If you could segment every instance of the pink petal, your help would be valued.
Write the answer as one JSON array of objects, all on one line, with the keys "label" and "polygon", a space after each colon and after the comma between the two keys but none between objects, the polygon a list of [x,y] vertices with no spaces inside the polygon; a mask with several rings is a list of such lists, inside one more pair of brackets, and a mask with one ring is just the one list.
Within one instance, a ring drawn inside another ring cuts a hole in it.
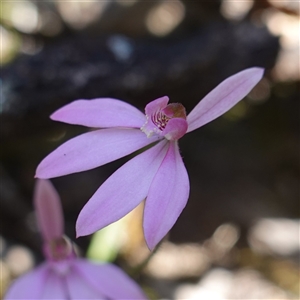
[{"label": "pink petal", "polygon": [[189,195],[189,180],[187,172],[180,155],[177,142],[171,142],[167,153],[157,173],[154,178],[145,202],[143,227],[144,225],[144,234],[148,247],[152,250],[157,244],[168,232],[172,227],[186,205]]},{"label": "pink petal", "polygon": [[165,108],[167,105],[169,101],[169,98],[166,96],[162,96],[164,97],[161,97],[148,103],[145,108],[145,114],[148,116],[150,116],[156,112]]},{"label": "pink petal", "polygon": [[[81,273],[80,267],[76,267],[77,261],[78,260],[76,260],[73,267],[71,271],[66,277],[66,281],[67,289],[71,300],[72,299],[106,299],[105,295],[101,292],[99,288],[90,283],[88,279],[83,275]],[[94,281],[98,281],[98,285],[102,283],[99,280],[98,275],[99,274],[94,272],[91,276],[95,276]],[[81,265],[80,262],[79,265]]]},{"label": "pink petal", "polygon": [[157,137],[147,138],[145,134],[138,129],[122,129],[103,129],[90,132],[83,134],[68,141],[49,154],[38,166],[36,172],[36,177],[41,178],[51,178],[65,175],[92,169],[127,155],[157,140]]},{"label": "pink petal", "polygon": [[55,299],[66,300],[70,299],[66,285],[65,278],[64,274],[59,274],[54,271],[55,270],[49,269],[48,275],[45,284],[43,288],[42,293],[39,299],[43,299],[47,300],[50,299]]},{"label": "pink petal", "polygon": [[37,180],[36,182],[34,196],[34,202],[37,219],[39,227],[43,236],[44,240],[49,241],[57,239],[63,236],[64,232],[64,222],[62,209],[59,196],[57,192],[54,188],[50,181],[46,180]]},{"label": "pink petal", "polygon": [[167,151],[167,141],[163,140],[155,146],[130,160],[109,177],[95,193],[80,212],[76,226],[77,232],[77,236],[81,236],[90,234],[116,221],[125,215],[138,205],[147,195],[151,183]]},{"label": "pink petal", "polygon": [[145,108],[145,112],[148,117],[157,111],[163,109],[167,106],[169,101],[169,97],[168,96],[165,96],[158,98],[148,103]]},{"label": "pink petal", "polygon": [[139,286],[128,276],[119,268],[111,264],[99,264],[91,263],[87,261],[81,259],[76,261],[76,268],[81,274],[85,281],[89,283],[92,287],[105,296],[104,298],[111,299],[147,299],[147,298]]},{"label": "pink petal", "polygon": [[182,118],[174,118],[169,120],[167,125],[165,129],[164,129],[162,133],[166,139],[171,140],[177,140],[179,139],[186,133],[188,128],[188,124],[186,120]]},{"label": "pink petal", "polygon": [[4,298],[4,300],[20,299],[24,300],[25,299],[40,299],[45,283],[49,271],[47,262],[44,264],[15,280],[9,288]]},{"label": "pink petal", "polygon": [[226,112],[246,96],[261,79],[263,75],[264,69],[260,68],[254,67],[242,71],[230,77],[225,80],[214,89],[205,97],[199,102],[187,117],[187,121],[189,125],[187,132],[190,132],[198,128],[215,119]]},{"label": "pink petal", "polygon": [[140,128],[145,121],[145,115],[135,107],[127,103],[120,100],[108,98],[98,98],[100,99],[86,100],[77,100],[55,111],[50,117],[52,120],[59,121],[71,124],[83,125],[85,126],[98,128],[121,127],[131,127]]}]

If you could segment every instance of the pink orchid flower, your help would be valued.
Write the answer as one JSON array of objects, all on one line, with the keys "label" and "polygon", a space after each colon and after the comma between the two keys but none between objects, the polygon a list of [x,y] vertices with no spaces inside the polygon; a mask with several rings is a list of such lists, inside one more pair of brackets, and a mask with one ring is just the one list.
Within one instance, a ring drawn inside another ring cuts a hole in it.
[{"label": "pink orchid flower", "polygon": [[228,78],[220,84],[198,103],[186,118],[185,108],[181,104],[175,103],[168,104],[169,99],[165,96],[149,103],[145,109],[145,115],[134,107],[120,100],[105,98],[90,100],[77,100],[63,107],[52,114],[51,118],[57,121],[97,128],[103,128],[83,134],[68,141],[59,147],[44,159],[37,168],[36,177],[43,178],[50,178],[83,171],[97,167],[127,155],[146,146],[151,147],[129,161],[108,178],[89,200],[80,213],[77,222],[77,235],[81,236],[90,234],[123,217],[145,199],[143,225],[145,238],[149,248],[153,249],[172,227],[181,213],[187,202],[189,194],[189,179],[178,148],[178,141],[184,134],[192,131],[204,125],[222,115],[248,94],[263,76],[264,69],[255,67],[244,70]]},{"label": "pink orchid flower", "polygon": [[37,268],[17,279],[9,289],[4,299],[10,300],[15,299],[40,299],[105,299],[147,299],[141,290],[134,281],[129,278],[122,270],[111,264],[98,264],[92,263],[84,259],[77,258],[71,242],[63,234],[63,216],[59,197],[56,191],[50,182],[45,180],[38,180],[36,186],[34,200],[38,224],[41,231],[44,242],[44,251],[47,261],[43,263]]}]

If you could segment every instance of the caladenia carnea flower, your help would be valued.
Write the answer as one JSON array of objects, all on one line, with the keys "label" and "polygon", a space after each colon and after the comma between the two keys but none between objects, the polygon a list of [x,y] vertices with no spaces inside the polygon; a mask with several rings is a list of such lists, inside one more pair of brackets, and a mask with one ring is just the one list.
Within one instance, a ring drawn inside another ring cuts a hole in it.
[{"label": "caladenia carnea flower", "polygon": [[228,78],[220,84],[198,103],[195,107],[187,116],[183,105],[176,103],[168,104],[168,97],[162,97],[151,102],[146,106],[144,114],[134,107],[122,101],[108,98],[102,98],[90,100],[77,100],[59,109],[50,116],[53,120],[96,128],[102,128],[81,135],[66,142],[46,157],[37,168],[36,177],[43,178],[50,178],[83,171],[97,167],[127,155],[146,146],[150,148],[128,161],[105,181],[86,204],[80,213],[77,222],[77,235],[81,236],[90,234],[121,218],[133,209],[146,198],[144,211],[143,224],[145,238],[149,248],[153,249],[172,227],[185,206],[189,195],[189,179],[178,148],[178,140],[184,135],[208,123],[226,112],[250,92],[263,76],[263,69],[255,67],[240,72]]},{"label": "caladenia carnea flower", "polygon": [[36,186],[34,200],[38,223],[44,242],[44,253],[46,257],[46,262],[42,263],[40,266],[19,278],[12,284],[4,298],[8,300],[17,299],[29,300],[52,299],[68,300],[73,299],[102,299],[106,300],[119,299],[147,299],[142,291],[135,282],[126,275],[121,269],[111,264],[96,264],[77,257],[72,244],[68,238],[63,235],[63,218],[62,211],[58,194],[49,181],[45,180],[38,180]]}]

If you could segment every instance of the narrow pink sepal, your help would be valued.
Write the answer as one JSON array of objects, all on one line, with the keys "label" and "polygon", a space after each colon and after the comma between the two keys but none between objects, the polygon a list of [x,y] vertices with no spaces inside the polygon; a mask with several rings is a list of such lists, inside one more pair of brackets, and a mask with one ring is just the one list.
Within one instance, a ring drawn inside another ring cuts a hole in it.
[{"label": "narrow pink sepal", "polygon": [[182,118],[173,118],[169,120],[167,125],[165,129],[163,130],[162,134],[166,139],[171,140],[177,140],[181,138],[187,131],[188,127],[188,124],[186,120]]},{"label": "narrow pink sepal", "polygon": [[80,135],[64,143],[51,153],[38,165],[35,176],[39,178],[52,178],[83,171],[95,168],[127,155],[157,140],[157,137],[147,138],[144,133],[137,129],[129,129],[113,128],[111,129],[103,129],[97,130]]},{"label": "narrow pink sepal", "polygon": [[145,121],[145,115],[135,107],[123,101],[109,98],[98,98],[100,99],[84,100],[76,100],[64,106],[53,113],[50,117],[52,120],[59,121],[71,124],[83,125],[84,126],[98,128],[121,127],[140,128]]},{"label": "narrow pink sepal", "polygon": [[47,262],[42,264],[42,265],[35,269],[27,273],[15,280],[9,288],[7,292],[4,297],[4,300],[23,299],[21,300],[28,299],[41,299],[42,292],[44,288],[48,275],[49,271]]},{"label": "narrow pink sepal", "polygon": [[156,145],[133,158],[125,164],[109,177],[95,193],[82,209],[78,217],[76,227],[77,237],[90,234],[116,221],[127,214],[139,204],[142,200],[146,198],[151,183],[167,151],[167,141],[163,140]]},{"label": "narrow pink sepal", "polygon": [[187,132],[190,132],[206,124],[215,119],[226,112],[230,109],[248,94],[253,88],[261,79],[265,70],[257,67],[253,67],[242,71],[228,78],[221,83],[199,102],[187,117],[187,121],[189,125]]},{"label": "narrow pink sepal", "polygon": [[40,230],[45,241],[51,241],[59,238],[63,236],[64,230],[64,222],[62,209],[59,196],[57,192],[54,188],[50,181],[46,180],[37,180],[36,182],[34,196],[34,202],[37,219]]},{"label": "narrow pink sepal", "polygon": [[145,108],[145,114],[148,116],[150,116],[156,112],[165,108],[167,105],[169,101],[169,99],[167,96],[163,96],[163,97],[158,98],[148,103]]},{"label": "narrow pink sepal", "polygon": [[85,260],[80,260],[78,259],[75,266],[86,282],[100,293],[106,297],[103,298],[112,299],[137,299],[141,300],[147,298],[139,286],[126,274],[119,268],[111,264],[101,264],[91,263]]},{"label": "narrow pink sepal", "polygon": [[143,226],[144,228],[144,233],[147,244],[150,250],[153,250],[154,248],[173,226],[186,205],[189,195],[189,180],[188,175],[180,154],[177,141],[169,142],[170,145],[167,153],[160,167],[151,184],[148,195],[145,202]]}]

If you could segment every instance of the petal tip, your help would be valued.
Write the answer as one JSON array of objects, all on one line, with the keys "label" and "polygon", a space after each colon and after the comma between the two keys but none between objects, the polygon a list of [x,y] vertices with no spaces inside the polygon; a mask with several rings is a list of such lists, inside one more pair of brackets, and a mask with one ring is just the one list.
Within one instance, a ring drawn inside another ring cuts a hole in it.
[{"label": "petal tip", "polygon": [[48,178],[44,178],[42,175],[38,174],[40,172],[36,172],[36,174],[34,176],[35,179],[46,179]]},{"label": "petal tip", "polygon": [[261,67],[253,67],[248,70],[251,71],[255,74],[253,75],[256,75],[259,80],[263,77],[265,69]]},{"label": "petal tip", "polygon": [[156,245],[155,244],[153,245],[149,243],[146,241],[146,244],[149,250],[152,251],[154,250]]},{"label": "petal tip", "polygon": [[78,239],[80,237],[85,236],[78,227],[76,223],[76,239]]},{"label": "petal tip", "polygon": [[50,115],[49,118],[54,121],[56,121],[55,117],[55,113],[54,113]]},{"label": "petal tip", "polygon": [[59,111],[56,111],[52,113],[49,117],[51,120],[56,121],[60,121],[60,119],[59,115],[60,115]]},{"label": "petal tip", "polygon": [[50,176],[46,176],[48,175],[44,174],[43,169],[42,171],[39,167],[39,165],[36,170],[36,172],[34,178],[39,179],[49,179],[52,177]]},{"label": "petal tip", "polygon": [[157,241],[154,236],[149,238],[150,237],[146,237],[145,235],[145,241],[147,246],[150,251],[156,250],[155,249],[160,242],[161,244],[162,239],[161,239]]},{"label": "petal tip", "polygon": [[93,233],[93,231],[89,230],[87,230],[88,228],[82,224],[79,223],[83,223],[80,220],[80,214],[79,216],[76,223],[76,238],[77,238],[89,235]]}]

